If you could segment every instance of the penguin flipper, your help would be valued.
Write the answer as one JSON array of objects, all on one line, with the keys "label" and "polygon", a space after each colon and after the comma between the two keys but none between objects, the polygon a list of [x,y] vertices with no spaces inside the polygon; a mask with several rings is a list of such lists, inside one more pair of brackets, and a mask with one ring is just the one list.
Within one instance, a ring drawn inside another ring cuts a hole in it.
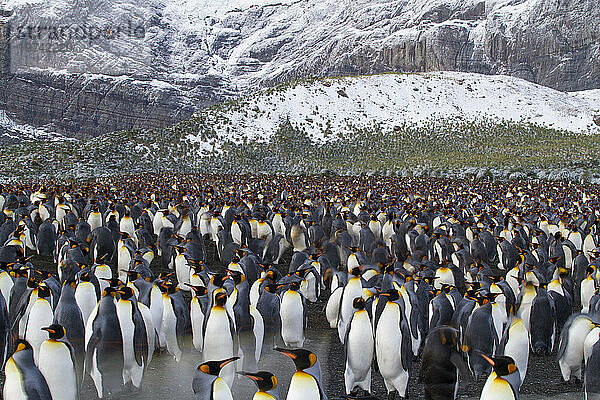
[{"label": "penguin flipper", "polygon": [[147,366],[148,346],[148,342],[147,333],[144,321],[140,311],[136,306],[133,311],[134,333],[133,343],[134,349],[134,353],[137,364],[141,366]]}]

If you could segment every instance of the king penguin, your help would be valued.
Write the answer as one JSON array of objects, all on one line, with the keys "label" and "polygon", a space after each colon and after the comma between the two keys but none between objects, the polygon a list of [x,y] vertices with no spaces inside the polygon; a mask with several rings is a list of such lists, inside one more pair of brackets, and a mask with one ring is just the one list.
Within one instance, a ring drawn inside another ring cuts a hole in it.
[{"label": "king penguin", "polygon": [[3,399],[8,400],[20,400],[29,399],[52,400],[52,396],[46,380],[34,362],[33,353],[33,349],[27,341],[23,340],[19,340],[16,344],[16,349],[12,356],[7,362],[5,366],[5,381],[3,391]]},{"label": "king penguin", "polygon": [[192,382],[192,386],[194,393],[194,400],[233,400],[232,394],[230,388],[224,380],[219,376],[223,368],[232,362],[237,360],[240,357],[231,357],[226,359],[217,361],[208,361],[201,364],[198,367]]},{"label": "king penguin", "polygon": [[64,327],[58,324],[53,324],[42,329],[48,332],[49,336],[48,340],[44,341],[40,347],[38,366],[49,387],[53,399],[74,400],[78,400],[78,381],[77,377],[75,356],[72,346],[66,340]]},{"label": "king penguin", "polygon": [[374,344],[373,330],[370,317],[368,313],[365,309],[366,305],[364,298],[360,297],[356,297],[353,302],[353,306],[355,309],[353,316],[349,323],[344,343],[345,355],[345,374],[344,372],[346,394],[357,394],[356,386],[368,393],[371,391],[371,366],[374,355]]},{"label": "king penguin", "polygon": [[480,400],[518,400],[519,396],[520,379],[520,375],[513,359],[507,356],[498,356],[490,358],[482,353],[483,358],[492,365],[493,370],[483,387]]},{"label": "king penguin", "polygon": [[294,281],[289,283],[289,289],[283,293],[281,300],[280,312],[281,322],[281,336],[286,346],[295,347],[302,347],[305,339],[304,335],[304,331],[306,327],[307,319],[307,314],[304,296],[300,292],[300,282]]},{"label": "king penguin", "polygon": [[289,349],[275,348],[275,350],[291,358],[295,364],[296,370],[292,377],[288,391],[287,400],[327,400],[327,397],[322,387],[321,380],[321,374],[320,365],[315,354],[308,350],[304,349]]},{"label": "king penguin", "polygon": [[245,376],[254,381],[258,389],[251,400],[279,400],[280,398],[278,383],[276,376],[269,372],[265,371],[260,371],[253,373],[241,371],[237,373]]},{"label": "king penguin", "polygon": [[[228,298],[226,292],[218,292],[215,296],[215,302],[205,320],[203,352],[203,360],[208,361],[218,359],[231,358],[236,352],[234,340],[236,335],[233,317],[227,312],[225,306]],[[230,364],[221,371],[222,378],[230,388],[233,383],[234,379],[235,364]]]}]

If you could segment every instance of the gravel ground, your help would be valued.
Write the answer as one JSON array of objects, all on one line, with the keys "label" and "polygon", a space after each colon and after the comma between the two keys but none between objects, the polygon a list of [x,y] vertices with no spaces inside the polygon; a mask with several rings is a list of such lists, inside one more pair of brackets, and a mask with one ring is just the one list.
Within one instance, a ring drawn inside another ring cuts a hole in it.
[{"label": "gravel ground", "polygon": [[[179,399],[193,399],[191,384],[196,368],[201,362],[201,355],[194,350],[188,350],[178,365],[167,352],[155,355],[144,376],[142,390],[137,393],[124,393],[111,399],[163,399],[175,396]],[[330,328],[324,313],[326,295],[321,302],[309,305],[309,319],[305,347],[316,353],[320,361],[321,365],[325,390],[331,400],[344,399],[344,359],[343,348],[337,337],[337,331]],[[551,399],[562,400],[583,398],[581,385],[572,383],[566,384],[562,382],[555,354],[543,357],[531,355],[527,375],[521,390],[521,399]],[[258,367],[275,373],[279,379],[281,393],[284,400],[294,368],[291,360],[277,352],[267,351],[260,362]],[[238,377],[235,381],[232,391],[235,399],[251,399],[255,389],[254,384],[246,377]],[[476,382],[467,378],[460,382],[459,399],[478,399],[484,382]],[[423,387],[417,382],[419,367],[419,360],[415,360],[412,367],[408,391],[409,398],[423,398]],[[386,393],[382,378],[378,373],[373,373],[372,394],[376,399],[386,399]],[[92,381],[88,376],[82,385],[81,400],[96,399],[97,395]],[[31,261],[40,268],[56,273],[56,268],[51,259],[36,257]],[[208,263],[215,268],[216,264],[213,259],[214,247],[209,246]],[[291,252],[284,255],[283,264],[287,266],[291,258]],[[153,269],[160,264],[155,260],[152,265]],[[5,380],[2,374],[1,384]]]}]

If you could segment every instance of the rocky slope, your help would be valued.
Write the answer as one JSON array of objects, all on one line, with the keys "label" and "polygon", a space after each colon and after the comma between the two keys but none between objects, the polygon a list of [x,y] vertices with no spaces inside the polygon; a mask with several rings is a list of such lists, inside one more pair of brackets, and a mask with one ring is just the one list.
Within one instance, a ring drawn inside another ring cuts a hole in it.
[{"label": "rocky slope", "polygon": [[[374,73],[392,71],[424,71],[447,70],[510,75],[564,91],[600,88],[600,4],[595,0],[305,0],[271,4],[266,0],[209,1],[205,0],[112,0],[101,2],[86,0],[57,0],[50,2],[35,0],[9,0],[5,8],[13,11],[4,20],[3,30],[12,32],[11,45],[0,44],[5,67],[0,82],[0,109],[4,109],[16,120],[38,126],[46,126],[68,135],[88,136],[119,129],[162,126],[189,117],[194,110],[221,100],[303,77]],[[110,33],[93,41],[70,37],[59,51],[32,51],[26,46],[30,41],[20,28],[27,25],[99,27]],[[134,32],[131,26],[144,28]]]}]

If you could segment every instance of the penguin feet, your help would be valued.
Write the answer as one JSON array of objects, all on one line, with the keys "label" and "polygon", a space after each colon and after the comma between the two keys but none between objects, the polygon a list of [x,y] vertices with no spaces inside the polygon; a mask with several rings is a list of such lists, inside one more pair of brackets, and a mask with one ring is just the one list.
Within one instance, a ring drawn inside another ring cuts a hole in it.
[{"label": "penguin feet", "polygon": [[394,391],[388,393],[387,400],[395,400],[396,398],[397,391],[394,390]]}]

